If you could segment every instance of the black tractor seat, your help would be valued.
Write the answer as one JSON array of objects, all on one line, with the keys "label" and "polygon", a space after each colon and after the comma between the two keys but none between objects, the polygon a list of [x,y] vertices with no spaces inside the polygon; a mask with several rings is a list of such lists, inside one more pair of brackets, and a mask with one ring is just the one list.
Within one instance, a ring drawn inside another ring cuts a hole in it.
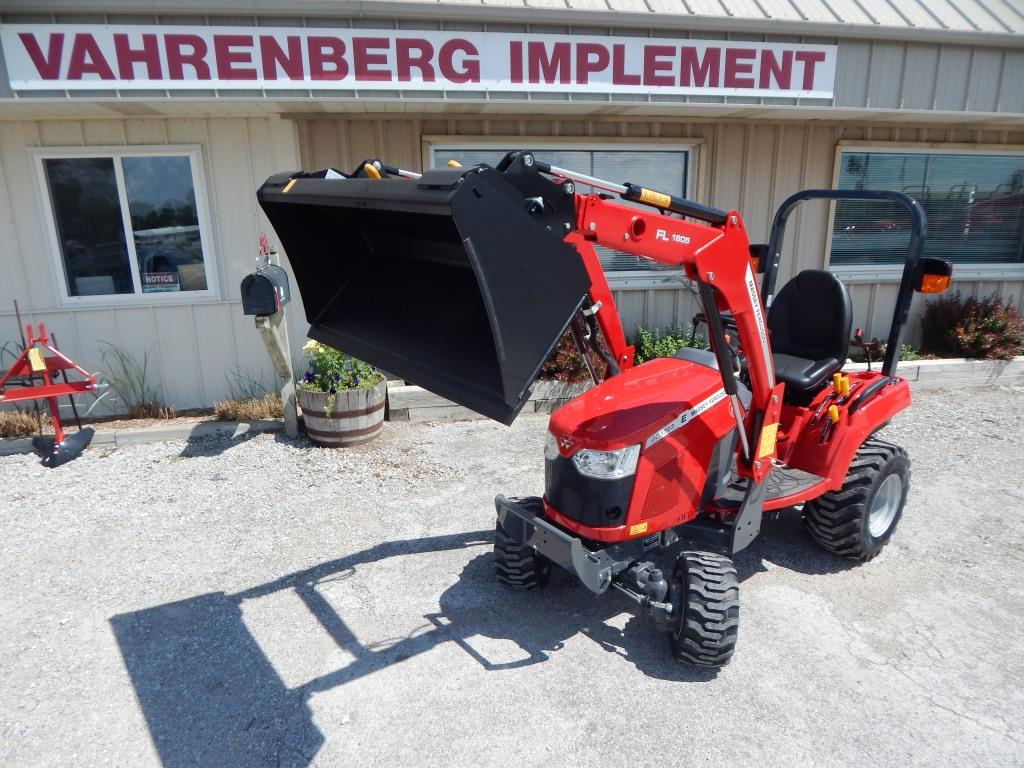
[{"label": "black tractor seat", "polygon": [[804,400],[819,389],[833,374],[841,369],[848,355],[852,322],[852,307],[848,290],[839,278],[826,270],[804,270],[786,284],[774,298],[768,312],[768,320],[776,379],[786,384],[786,399],[792,401]]}]

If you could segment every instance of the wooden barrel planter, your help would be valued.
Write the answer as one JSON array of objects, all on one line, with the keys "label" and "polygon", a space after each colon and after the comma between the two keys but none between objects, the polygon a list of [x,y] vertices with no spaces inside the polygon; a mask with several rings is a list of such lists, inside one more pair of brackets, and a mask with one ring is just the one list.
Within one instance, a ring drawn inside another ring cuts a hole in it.
[{"label": "wooden barrel planter", "polygon": [[357,389],[338,392],[334,397],[334,402],[328,416],[329,394],[309,391],[298,388],[298,400],[304,416],[306,432],[314,444],[324,447],[348,447],[364,444],[374,439],[382,430],[385,412],[386,380],[382,379],[373,389]]}]

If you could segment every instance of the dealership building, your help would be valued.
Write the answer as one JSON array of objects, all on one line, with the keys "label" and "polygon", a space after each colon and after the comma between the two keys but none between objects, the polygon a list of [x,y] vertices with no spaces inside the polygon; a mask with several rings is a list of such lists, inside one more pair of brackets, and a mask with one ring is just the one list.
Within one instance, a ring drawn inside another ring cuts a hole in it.
[{"label": "dealership building", "polygon": [[[954,288],[965,295],[1001,294],[1019,306],[1024,296],[1024,6],[1020,0],[488,0],[473,2],[262,0],[2,0],[0,15],[0,343],[18,338],[13,309],[56,332],[62,348],[88,369],[98,369],[107,343],[149,360],[165,403],[180,408],[203,406],[228,395],[238,378],[273,380],[269,361],[251,318],[243,315],[238,284],[256,265],[260,234],[277,239],[256,201],[255,190],[271,173],[330,167],[349,172],[369,157],[416,172],[449,161],[495,163],[507,149],[528,148],[553,164],[617,182],[633,182],[742,214],[752,241],[766,241],[774,211],[787,196],[803,188],[887,189],[906,192],[922,202],[931,223],[925,252],[954,262]],[[788,228],[778,285],[805,268],[831,269],[851,290],[855,326],[884,339],[890,323],[909,234],[908,218],[891,207],[817,203],[803,205]],[[610,250],[600,254],[627,330],[688,325],[697,308],[694,289],[679,271]],[[292,350],[298,355],[308,327],[297,296],[288,310]],[[324,280],[332,280],[331,260],[344,258],[344,242],[323,257]],[[918,340],[922,296],[916,296],[909,341]]]}]

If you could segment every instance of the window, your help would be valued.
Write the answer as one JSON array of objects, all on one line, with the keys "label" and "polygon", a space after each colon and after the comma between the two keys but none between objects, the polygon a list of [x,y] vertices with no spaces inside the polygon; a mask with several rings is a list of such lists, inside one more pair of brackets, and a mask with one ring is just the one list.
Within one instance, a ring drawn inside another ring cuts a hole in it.
[{"label": "window", "polygon": [[198,177],[198,151],[166,148],[141,150],[48,152],[39,155],[40,170],[66,297],[118,297],[127,301],[150,300],[170,294],[206,295],[212,292],[212,268],[204,224],[206,220]]},{"label": "window", "polygon": [[[660,191],[687,197],[691,160],[691,149],[629,148],[592,150],[581,147],[535,147],[537,159],[557,166],[618,183],[629,181]],[[453,144],[449,146],[435,146],[432,150],[432,165],[436,167],[453,160],[467,166],[483,163],[496,165],[513,145],[495,145]],[[647,259],[597,246],[596,251],[606,273],[620,273],[641,270],[664,270],[672,268]],[[593,189],[580,183],[580,191],[586,193]],[[647,206],[621,201],[628,205],[635,205],[650,210]]]},{"label": "window", "polygon": [[[920,202],[929,220],[924,254],[943,258],[961,265],[1021,265],[1024,260],[1024,154],[994,151],[919,151],[911,149],[851,149],[841,149],[837,187],[841,189],[879,189],[905,192]],[[831,244],[830,265],[902,265],[910,239],[910,218],[902,207],[888,203],[853,201],[841,201],[836,203]]]}]

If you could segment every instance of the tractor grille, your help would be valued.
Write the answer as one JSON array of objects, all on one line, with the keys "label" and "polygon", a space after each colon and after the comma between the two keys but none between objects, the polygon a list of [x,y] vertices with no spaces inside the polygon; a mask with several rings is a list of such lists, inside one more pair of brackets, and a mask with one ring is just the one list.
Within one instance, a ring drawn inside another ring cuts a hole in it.
[{"label": "tractor grille", "polygon": [[587,477],[579,473],[571,459],[560,456],[555,459],[545,461],[545,498],[548,504],[561,514],[583,525],[594,527],[617,527],[625,523],[634,483],[634,476],[615,480],[601,480]]}]

